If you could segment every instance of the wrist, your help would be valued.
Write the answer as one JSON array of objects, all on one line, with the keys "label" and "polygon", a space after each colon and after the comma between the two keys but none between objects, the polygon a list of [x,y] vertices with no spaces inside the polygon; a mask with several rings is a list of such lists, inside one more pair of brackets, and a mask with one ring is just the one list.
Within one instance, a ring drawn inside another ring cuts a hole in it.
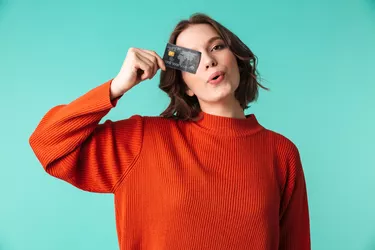
[{"label": "wrist", "polygon": [[115,88],[116,84],[114,83],[115,81],[115,79],[113,79],[110,85],[110,99],[113,100],[117,98],[123,94],[123,93]]}]

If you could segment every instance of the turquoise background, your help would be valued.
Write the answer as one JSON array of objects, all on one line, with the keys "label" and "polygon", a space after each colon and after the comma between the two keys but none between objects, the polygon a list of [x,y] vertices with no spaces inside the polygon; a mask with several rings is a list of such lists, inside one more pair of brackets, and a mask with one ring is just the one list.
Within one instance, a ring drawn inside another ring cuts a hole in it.
[{"label": "turquoise background", "polygon": [[[195,12],[203,12],[209,14],[234,32],[252,49],[259,59],[259,70],[263,78],[262,83],[271,88],[271,92],[261,91],[259,99],[246,113],[255,113],[261,124],[290,138],[299,148],[304,166],[308,190],[310,210],[312,246],[317,250],[375,250],[375,162],[374,158],[375,140],[375,86],[375,1],[366,0],[270,1],[174,1],[170,0],[156,1],[8,1],[0,0],[0,102],[1,112],[0,135],[0,250],[39,250],[118,249],[112,195],[100,195],[79,190],[46,174],[34,155],[28,143],[29,137],[46,111],[56,105],[69,102],[116,75],[121,66],[129,47],[148,48],[162,54],[170,33],[177,22]],[[158,88],[159,72],[154,79],[145,82],[132,89],[105,118],[115,120],[125,118],[133,114],[158,115],[167,107],[168,97]]]}]

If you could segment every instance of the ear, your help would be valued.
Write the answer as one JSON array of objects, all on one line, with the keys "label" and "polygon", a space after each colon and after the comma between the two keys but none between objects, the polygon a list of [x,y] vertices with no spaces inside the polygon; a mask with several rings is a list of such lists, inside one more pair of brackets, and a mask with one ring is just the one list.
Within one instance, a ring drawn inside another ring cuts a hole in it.
[{"label": "ear", "polygon": [[192,90],[188,89],[187,88],[186,93],[187,95],[191,97],[194,96],[194,92],[193,94]]}]

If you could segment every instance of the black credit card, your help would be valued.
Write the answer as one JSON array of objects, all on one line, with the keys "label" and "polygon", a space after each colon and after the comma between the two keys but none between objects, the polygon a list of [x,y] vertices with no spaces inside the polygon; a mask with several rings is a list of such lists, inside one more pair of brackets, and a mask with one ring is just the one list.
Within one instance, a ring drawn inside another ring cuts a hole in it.
[{"label": "black credit card", "polygon": [[195,74],[198,68],[200,62],[201,56],[201,52],[186,48],[182,47],[169,43],[167,43],[167,44],[163,58],[166,67],[168,67],[183,71],[184,71]]}]

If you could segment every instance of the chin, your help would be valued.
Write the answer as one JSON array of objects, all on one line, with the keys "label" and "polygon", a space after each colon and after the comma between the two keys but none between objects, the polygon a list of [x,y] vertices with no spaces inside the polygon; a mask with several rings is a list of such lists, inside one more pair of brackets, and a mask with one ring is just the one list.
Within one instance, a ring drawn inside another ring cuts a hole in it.
[{"label": "chin", "polygon": [[206,102],[211,103],[218,103],[223,102],[223,103],[229,100],[234,99],[235,99],[234,93],[230,92],[226,93],[222,93],[219,95],[212,96],[207,98],[206,101]]},{"label": "chin", "polygon": [[229,84],[225,86],[222,86],[222,88],[216,90],[219,90],[215,93],[217,98],[221,99],[225,99],[229,98],[233,96],[234,98],[236,88],[233,86]]},{"label": "chin", "polygon": [[235,86],[234,86],[229,83],[220,83],[224,85],[219,86],[215,86],[217,87],[213,90],[211,89],[206,91],[210,93],[210,95],[202,96],[201,100],[207,103],[213,103],[224,102],[229,99],[235,98],[235,90],[236,90]]}]

